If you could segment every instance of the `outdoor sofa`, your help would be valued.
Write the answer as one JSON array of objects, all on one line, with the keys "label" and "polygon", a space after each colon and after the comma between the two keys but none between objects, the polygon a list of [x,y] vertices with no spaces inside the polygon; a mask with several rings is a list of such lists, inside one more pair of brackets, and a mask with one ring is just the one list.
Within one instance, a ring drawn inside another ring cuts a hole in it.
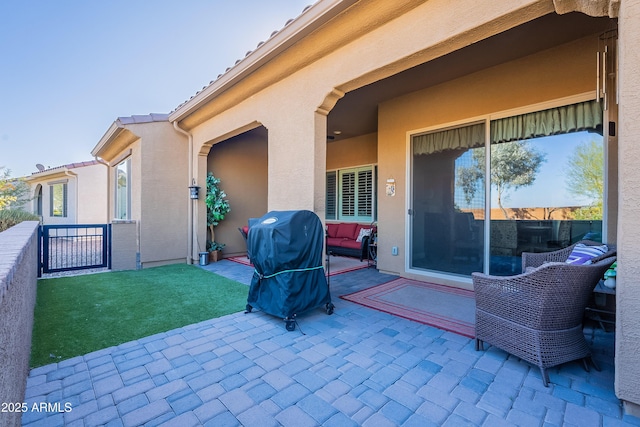
[{"label": "outdoor sofa", "polygon": [[377,232],[377,228],[373,225],[369,224],[351,223],[342,222],[344,223],[331,223],[327,224],[327,254],[340,255],[359,258],[361,261],[368,258],[368,248],[369,242]]}]

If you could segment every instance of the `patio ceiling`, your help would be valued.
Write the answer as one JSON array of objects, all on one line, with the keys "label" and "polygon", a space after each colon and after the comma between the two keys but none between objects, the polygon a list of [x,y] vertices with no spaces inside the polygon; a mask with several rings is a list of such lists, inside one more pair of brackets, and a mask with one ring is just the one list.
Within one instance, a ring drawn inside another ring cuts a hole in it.
[{"label": "patio ceiling", "polygon": [[[382,102],[476,72],[480,70],[522,57],[593,34],[599,33],[615,28],[615,20],[607,18],[595,18],[579,13],[560,15],[552,13],[434,60],[409,69],[346,94],[336,105],[328,117],[327,132],[331,142],[371,133],[377,132],[377,107]],[[339,135],[333,134],[335,130],[342,131]]]}]

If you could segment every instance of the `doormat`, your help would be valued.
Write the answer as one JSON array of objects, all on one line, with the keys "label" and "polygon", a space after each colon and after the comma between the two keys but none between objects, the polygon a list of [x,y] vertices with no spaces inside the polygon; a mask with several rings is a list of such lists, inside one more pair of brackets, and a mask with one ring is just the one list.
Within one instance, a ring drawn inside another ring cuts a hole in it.
[{"label": "doormat", "polygon": [[370,308],[415,321],[471,338],[475,338],[475,300],[473,291],[429,283],[403,278],[399,278],[389,282],[340,297],[344,299]]},{"label": "doormat", "polygon": [[[355,258],[336,256],[331,256],[329,263],[330,276],[357,270],[367,268],[368,264],[366,260],[362,262]],[[253,266],[249,259],[245,256],[238,256],[236,257],[229,257],[228,260],[249,266]]]}]

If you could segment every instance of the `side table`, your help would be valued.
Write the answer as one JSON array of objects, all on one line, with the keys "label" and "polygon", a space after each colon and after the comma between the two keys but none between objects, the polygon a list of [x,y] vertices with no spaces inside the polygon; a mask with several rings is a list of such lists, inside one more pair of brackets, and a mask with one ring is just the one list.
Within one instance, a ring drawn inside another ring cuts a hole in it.
[{"label": "side table", "polygon": [[368,267],[372,267],[370,266],[376,267],[377,265],[377,242],[373,242],[375,243],[370,243],[368,246],[368,258],[367,256]]},{"label": "side table", "polygon": [[[603,285],[603,280],[601,280],[594,289],[592,298],[589,304],[585,310],[585,314],[586,318],[596,321],[604,331],[612,329],[615,325],[616,303],[616,290],[609,288]],[[606,328],[608,324],[610,328]]]}]

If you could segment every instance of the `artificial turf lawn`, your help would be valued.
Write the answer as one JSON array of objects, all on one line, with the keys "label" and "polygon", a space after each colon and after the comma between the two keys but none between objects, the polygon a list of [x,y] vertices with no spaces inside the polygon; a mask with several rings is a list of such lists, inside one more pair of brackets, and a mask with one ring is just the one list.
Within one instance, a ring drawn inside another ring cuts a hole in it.
[{"label": "artificial turf lawn", "polygon": [[243,310],[246,306],[248,286],[187,264],[179,264],[132,271],[111,272],[40,280],[38,284],[31,354],[31,366],[36,367],[55,362],[176,328]]}]

